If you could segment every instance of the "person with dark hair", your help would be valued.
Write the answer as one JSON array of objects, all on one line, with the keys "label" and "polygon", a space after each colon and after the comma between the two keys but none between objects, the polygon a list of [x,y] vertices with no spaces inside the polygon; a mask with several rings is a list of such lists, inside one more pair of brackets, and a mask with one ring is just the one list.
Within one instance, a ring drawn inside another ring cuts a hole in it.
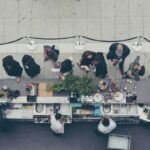
[{"label": "person with dark hair", "polygon": [[109,51],[107,55],[107,59],[112,61],[112,62],[115,67],[118,63],[119,65],[119,69],[122,75],[124,74],[124,64],[126,57],[130,54],[130,50],[129,47],[124,44],[118,43],[114,43],[110,46]]},{"label": "person with dark hair", "polygon": [[110,134],[108,133],[112,132],[112,129],[113,131],[116,127],[116,124],[112,119],[107,116],[104,116],[100,121],[98,125],[98,131],[104,134]]},{"label": "person with dark hair", "polygon": [[25,70],[25,71],[29,77],[30,76],[32,78],[39,74],[41,70],[40,67],[30,55],[24,55],[22,59],[23,66]]},{"label": "person with dark hair", "polygon": [[95,77],[101,78],[105,78],[108,72],[107,69],[107,65],[105,59],[103,55],[103,53],[99,52],[97,52],[94,60],[93,63],[95,66]]},{"label": "person with dark hair", "polygon": [[81,70],[82,69],[84,71],[89,72],[91,67],[93,64],[94,58],[95,60],[96,53],[91,51],[86,51],[82,54],[82,58],[79,64],[78,62],[77,64]]},{"label": "person with dark hair", "polygon": [[15,60],[14,60],[13,56],[9,55],[5,57],[4,57],[2,61],[3,62],[3,66],[6,72],[9,76],[13,76],[16,77],[16,81],[19,82],[21,81],[21,78],[23,70],[24,69],[20,66],[19,62],[18,62]]},{"label": "person with dark hair", "polygon": [[140,59],[140,56],[137,56],[134,61],[135,62],[131,63],[127,72],[125,72],[125,76],[123,77],[128,78],[132,78],[136,80],[137,81],[141,80],[140,79],[140,76],[143,76],[145,73],[145,67],[144,66],[140,66],[140,61],[139,63]]},{"label": "person with dark hair", "polygon": [[55,45],[51,46],[47,45],[44,45],[44,61],[51,60],[55,68],[58,68],[60,64],[58,63],[60,62],[57,62],[59,54],[59,50],[55,48]]},{"label": "person with dark hair", "polygon": [[64,134],[64,123],[61,122],[62,115],[59,113],[54,114],[52,110],[50,117],[51,119],[51,126],[50,126],[52,130],[54,133],[54,135],[59,135]]},{"label": "person with dark hair", "polygon": [[66,59],[61,63],[60,70],[58,74],[58,78],[62,79],[63,80],[64,80],[66,75],[74,73],[73,72],[73,62],[72,58],[68,58]]}]

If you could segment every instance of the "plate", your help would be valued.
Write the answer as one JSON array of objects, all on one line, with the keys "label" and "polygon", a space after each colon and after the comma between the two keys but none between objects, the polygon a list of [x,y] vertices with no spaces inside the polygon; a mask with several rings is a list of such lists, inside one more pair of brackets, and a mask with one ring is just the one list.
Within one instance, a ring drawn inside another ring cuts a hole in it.
[{"label": "plate", "polygon": [[117,92],[114,94],[114,98],[117,102],[121,102],[123,99],[123,94],[121,92]]}]

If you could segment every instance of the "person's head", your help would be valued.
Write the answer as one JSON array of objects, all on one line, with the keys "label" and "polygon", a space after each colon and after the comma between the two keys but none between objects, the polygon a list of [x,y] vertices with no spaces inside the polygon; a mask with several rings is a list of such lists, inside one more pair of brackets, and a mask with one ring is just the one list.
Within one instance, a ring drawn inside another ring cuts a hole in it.
[{"label": "person's head", "polygon": [[11,67],[12,63],[14,60],[12,55],[10,55],[6,56],[3,60],[3,65],[8,66],[6,67]]},{"label": "person's head", "polygon": [[98,52],[97,54],[96,52],[96,55],[94,59],[94,64],[96,65],[100,63],[100,62],[104,62],[105,60],[102,52]]},{"label": "person's head", "polygon": [[22,59],[22,63],[25,65],[27,65],[29,62],[30,64],[31,56],[29,55],[24,55]]},{"label": "person's head", "polygon": [[62,114],[58,113],[57,112],[55,116],[56,120],[60,120],[62,118]]},{"label": "person's head", "polygon": [[109,118],[105,117],[103,117],[102,120],[102,124],[106,127],[108,127],[110,123]]},{"label": "person's head", "polygon": [[91,51],[86,51],[84,52],[82,57],[88,59],[92,59],[93,55],[93,52]]},{"label": "person's head", "polygon": [[48,58],[54,61],[57,61],[58,57],[58,55],[55,50],[55,45],[52,46],[52,47],[48,45],[44,45],[44,50]]},{"label": "person's head", "polygon": [[117,57],[118,56],[122,56],[123,52],[123,48],[122,44],[118,44],[116,50]]},{"label": "person's head", "polygon": [[145,67],[143,66],[140,67],[139,75],[142,76],[145,74]]},{"label": "person's head", "polygon": [[71,60],[69,59],[65,59],[61,64],[60,72],[63,73],[64,73],[72,71],[73,65]]}]

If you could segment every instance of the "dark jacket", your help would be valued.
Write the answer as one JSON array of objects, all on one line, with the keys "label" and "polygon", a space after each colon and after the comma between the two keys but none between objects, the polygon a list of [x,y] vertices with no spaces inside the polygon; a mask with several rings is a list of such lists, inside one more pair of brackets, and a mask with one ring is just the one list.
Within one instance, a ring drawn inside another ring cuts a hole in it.
[{"label": "dark jacket", "polygon": [[32,78],[39,74],[41,70],[40,67],[30,55],[24,55],[22,59],[23,66],[28,76],[30,76]]},{"label": "dark jacket", "polygon": [[[109,51],[107,55],[107,59],[110,59],[112,61],[114,59],[118,59],[118,55],[117,57],[116,52],[117,45],[120,43],[114,43],[110,46]],[[121,58],[124,60],[130,53],[130,49],[128,48],[129,47],[124,44],[120,44],[123,46],[123,54]]]},{"label": "dark jacket", "polygon": [[95,64],[96,69],[95,76],[98,77],[105,78],[105,76],[106,76],[108,72],[107,69],[107,65],[105,61],[105,59],[103,55],[103,53],[99,52],[96,54],[95,60],[99,63]]},{"label": "dark jacket", "polygon": [[23,69],[17,61],[13,59],[14,58],[10,55],[6,56],[5,58],[3,58],[2,62],[3,60],[3,66],[6,72],[9,76],[21,77],[22,75],[22,73]]},{"label": "dark jacket", "polygon": [[52,47],[48,45],[45,45],[44,48],[44,50],[48,58],[56,62],[58,59],[59,54],[59,50],[56,49],[54,44]]},{"label": "dark jacket", "polygon": [[73,65],[71,60],[69,59],[65,59],[61,64],[60,72],[63,73],[71,72],[73,68]]},{"label": "dark jacket", "polygon": [[[92,58],[90,59],[83,55],[86,53],[83,53],[82,58],[80,65],[81,66],[86,65],[84,66],[88,66],[92,65],[93,60],[94,61],[96,54],[95,52],[92,52]],[[85,52],[86,52],[86,51],[85,50]]]}]

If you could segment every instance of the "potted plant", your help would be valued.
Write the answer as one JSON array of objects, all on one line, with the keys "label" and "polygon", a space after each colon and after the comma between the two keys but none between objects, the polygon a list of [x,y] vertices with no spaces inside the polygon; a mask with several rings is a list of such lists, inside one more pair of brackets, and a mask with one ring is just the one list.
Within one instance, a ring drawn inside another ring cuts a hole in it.
[{"label": "potted plant", "polygon": [[52,90],[55,92],[65,91],[66,92],[69,94],[71,92],[77,92],[80,96],[83,95],[89,95],[93,94],[96,90],[96,86],[93,82],[92,79],[87,76],[79,77],[81,76],[71,75],[67,75],[65,79],[66,80],[64,80],[60,83],[53,84],[52,86]]}]

